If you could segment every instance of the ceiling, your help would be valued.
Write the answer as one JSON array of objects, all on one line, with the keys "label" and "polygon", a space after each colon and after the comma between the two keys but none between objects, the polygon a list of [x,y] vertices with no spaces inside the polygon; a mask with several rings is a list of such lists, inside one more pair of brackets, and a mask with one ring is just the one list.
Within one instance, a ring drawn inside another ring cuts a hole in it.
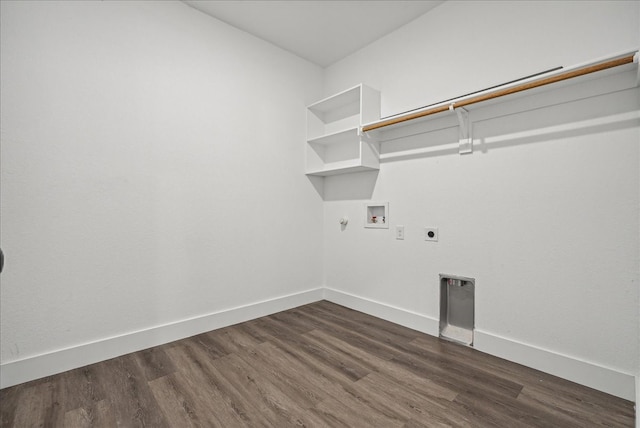
[{"label": "ceiling", "polygon": [[224,1],[182,0],[187,4],[198,10],[287,50],[324,68],[354,52],[422,15],[443,2],[443,0],[409,0],[338,1],[326,0],[322,1],[306,0],[295,1],[289,0],[228,0]]}]

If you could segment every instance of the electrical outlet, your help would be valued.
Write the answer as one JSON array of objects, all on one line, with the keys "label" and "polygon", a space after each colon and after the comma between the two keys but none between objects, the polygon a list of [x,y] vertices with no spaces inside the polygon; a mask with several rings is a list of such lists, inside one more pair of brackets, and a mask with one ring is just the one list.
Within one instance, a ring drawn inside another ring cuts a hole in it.
[{"label": "electrical outlet", "polygon": [[438,240],[438,228],[428,227],[427,227],[423,230],[425,230],[425,241],[432,241],[437,242]]},{"label": "electrical outlet", "polygon": [[396,232],[396,234],[395,235],[397,240],[404,240],[404,226],[402,225],[397,225],[395,230]]}]

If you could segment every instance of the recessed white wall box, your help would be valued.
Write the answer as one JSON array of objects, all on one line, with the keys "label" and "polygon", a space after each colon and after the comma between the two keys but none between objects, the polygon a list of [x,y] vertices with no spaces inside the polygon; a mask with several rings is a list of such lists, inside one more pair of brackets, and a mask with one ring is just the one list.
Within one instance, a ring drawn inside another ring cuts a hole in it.
[{"label": "recessed white wall box", "polygon": [[364,135],[361,131],[361,126],[380,119],[380,92],[361,84],[317,102],[307,107],[306,174],[322,176],[379,169],[379,143]]},{"label": "recessed white wall box", "polygon": [[364,228],[384,228],[388,229],[389,219],[388,220],[389,210],[389,205],[387,202],[383,202],[377,203],[374,202],[365,204],[365,221]]},{"label": "recessed white wall box", "polygon": [[437,242],[438,240],[438,228],[428,227],[427,226],[424,230],[425,234],[425,241],[433,241]]}]

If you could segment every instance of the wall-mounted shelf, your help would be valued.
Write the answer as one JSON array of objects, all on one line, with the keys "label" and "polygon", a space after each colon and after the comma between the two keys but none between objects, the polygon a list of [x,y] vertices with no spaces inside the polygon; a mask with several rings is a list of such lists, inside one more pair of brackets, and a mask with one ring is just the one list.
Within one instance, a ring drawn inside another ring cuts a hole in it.
[{"label": "wall-mounted shelf", "polygon": [[[637,76],[630,85],[625,77],[625,85],[638,86],[640,79],[638,72],[639,52],[632,51],[584,64],[566,68],[562,67],[495,87],[380,120],[380,92],[361,84],[307,106],[306,175],[325,176],[354,172],[378,170],[380,166],[380,144],[425,132],[425,122],[445,127],[459,126],[459,154],[471,153],[473,149],[472,126],[469,110],[482,109],[490,105],[507,103],[512,108],[515,99],[586,82],[585,81],[634,70]],[[520,112],[559,102],[552,95],[548,101],[531,103],[527,101],[524,106],[517,106]],[[609,90],[621,90],[593,85],[593,89],[586,90],[593,96]],[[491,113],[484,112],[474,116],[474,120],[486,120]],[[383,153],[382,158],[389,157]]]},{"label": "wall-mounted shelf", "polygon": [[396,115],[366,124],[362,128],[362,133],[381,143],[395,139],[416,132],[415,128],[421,123],[451,117],[456,118],[460,130],[459,153],[470,153],[472,149],[471,124],[468,110],[505,102],[526,96],[572,85],[614,74],[630,71],[634,71],[637,75],[635,86],[640,83],[640,76],[638,67],[639,51],[632,51],[584,64],[566,68],[560,67],[551,71],[478,92],[435,104],[406,113]]},{"label": "wall-mounted shelf", "polygon": [[379,120],[380,116],[380,92],[361,84],[307,106],[306,174],[322,176],[379,169],[379,144],[370,138],[365,137],[359,130],[363,124]]}]

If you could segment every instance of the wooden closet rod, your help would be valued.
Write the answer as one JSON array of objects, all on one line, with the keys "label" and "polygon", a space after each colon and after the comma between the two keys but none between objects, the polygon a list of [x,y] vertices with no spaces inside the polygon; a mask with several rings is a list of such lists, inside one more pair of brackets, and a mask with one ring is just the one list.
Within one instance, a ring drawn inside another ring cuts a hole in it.
[{"label": "wooden closet rod", "polygon": [[445,104],[424,110],[392,118],[382,121],[363,126],[362,131],[366,132],[438,113],[508,95],[550,84],[615,67],[634,62],[635,52],[626,56],[583,67],[548,77],[507,88],[498,90],[458,101],[452,101]]}]

